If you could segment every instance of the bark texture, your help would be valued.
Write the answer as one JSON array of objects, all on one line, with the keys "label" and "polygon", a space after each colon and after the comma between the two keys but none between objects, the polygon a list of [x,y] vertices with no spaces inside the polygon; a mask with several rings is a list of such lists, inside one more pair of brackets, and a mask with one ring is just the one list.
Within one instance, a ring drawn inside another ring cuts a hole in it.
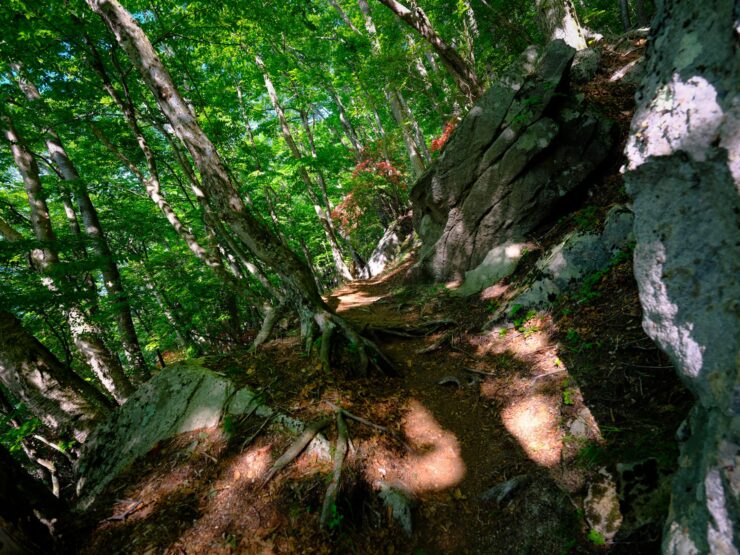
[{"label": "bark texture", "polygon": [[646,72],[637,94],[637,106],[626,150],[629,165],[624,180],[634,203],[636,244],[634,262],[643,313],[643,328],[672,359],[680,377],[698,400],[678,436],[682,442],[678,469],[674,477],[670,511],[664,532],[663,551],[668,554],[737,554],[740,546],[737,524],[740,520],[740,474],[738,470],[740,442],[739,313],[740,286],[737,278],[740,255],[740,196],[740,103],[738,99],[737,26],[740,14],[737,2],[730,0],[710,0],[699,7],[695,3],[665,0],[654,18],[646,59]]},{"label": "bark texture", "polygon": [[587,45],[584,33],[577,16],[574,5],[572,0],[536,0],[536,5],[540,21],[540,25],[546,38],[550,40],[562,39],[570,46],[577,50],[581,50],[586,49]]},{"label": "bark texture", "polygon": [[[42,274],[44,283],[53,291],[57,292],[63,290],[66,283],[63,275],[56,275],[59,264],[59,257],[56,248],[56,237],[53,229],[44,191],[41,184],[37,163],[16,130],[9,116],[0,116],[0,122],[4,128],[4,135],[10,144],[15,163],[23,179],[30,208],[32,226],[37,240],[44,247],[34,249],[31,253],[31,261],[35,269]],[[81,308],[75,304],[70,303],[65,307],[68,324],[76,347],[95,375],[117,401],[122,403],[133,391],[133,386],[126,376],[118,359],[107,347],[102,338],[102,332]]]},{"label": "bark texture", "polygon": [[379,0],[408,25],[417,31],[435,50],[443,64],[455,81],[460,90],[470,103],[474,102],[482,93],[474,67],[467,61],[450,45],[437,34],[425,12],[415,2],[411,9],[405,6],[396,0]]},{"label": "bark texture", "polygon": [[115,0],[86,0],[91,9],[101,16],[133,63],[178,137],[188,150],[201,176],[203,188],[207,191],[209,202],[213,209],[241,242],[261,260],[277,271],[283,280],[294,288],[308,304],[322,311],[328,311],[316,287],[309,268],[270,231],[264,223],[249,212],[237,191],[225,166],[216,148],[200,127],[195,116],[175,85],[169,73],[154,50],[151,43],[131,15]]},{"label": "bark texture", "polygon": [[53,432],[60,438],[71,436],[83,443],[98,420],[108,412],[109,402],[92,386],[62,364],[56,357],[28,332],[22,326],[19,320],[11,313],[0,311],[0,382]]},{"label": "bark texture", "polygon": [[[149,373],[133,322],[129,301],[122,282],[119,270],[112,253],[98,215],[90,197],[86,183],[80,177],[59,136],[53,127],[48,127],[46,131],[46,142],[47,150],[61,177],[73,190],[84,225],[85,233],[91,238],[94,251],[101,263],[101,271],[107,293],[112,298],[122,345],[128,361],[131,366],[142,379],[149,378]],[[42,105],[42,97],[34,84],[20,76],[20,67],[15,65],[14,70],[18,73],[20,86],[28,100],[38,105]],[[74,209],[68,199],[70,195],[65,186],[63,198],[70,227],[75,235],[81,235]]]}]

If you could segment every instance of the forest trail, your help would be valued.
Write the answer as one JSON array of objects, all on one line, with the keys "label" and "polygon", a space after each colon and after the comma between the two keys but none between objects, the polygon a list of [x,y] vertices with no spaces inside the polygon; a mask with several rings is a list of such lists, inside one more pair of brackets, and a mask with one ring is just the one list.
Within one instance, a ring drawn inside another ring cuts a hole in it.
[{"label": "forest trail", "polygon": [[[372,337],[372,329],[413,330],[438,321],[431,333],[408,337],[374,332],[379,345],[397,365],[399,377],[353,376],[343,360],[333,372],[326,372],[316,358],[302,355],[300,338],[289,333],[264,345],[258,353],[233,353],[201,359],[201,363],[261,392],[267,404],[308,423],[333,414],[330,402],[391,430],[394,436],[348,420],[352,448],[345,462],[340,493],[327,531],[319,530],[318,516],[332,467],[308,449],[263,487],[259,487],[270,466],[293,441],[283,430],[255,417],[227,423],[218,428],[184,434],[160,445],[113,482],[105,495],[88,514],[78,539],[84,553],[584,553],[601,549],[586,540],[587,530],[567,492],[579,490],[602,462],[632,455],[673,457],[671,434],[684,402],[679,385],[666,383],[661,371],[652,382],[645,370],[638,385],[630,376],[598,370],[591,375],[570,376],[566,364],[577,364],[557,340],[564,336],[547,313],[512,326],[481,332],[496,299],[508,286],[501,284],[483,292],[490,300],[474,304],[441,286],[408,285],[404,279],[412,260],[377,278],[354,282],[332,292],[326,300],[343,316]],[[630,264],[623,264],[596,286],[612,294],[581,310],[578,330],[590,342],[584,327],[600,333],[632,334],[631,342],[643,342]],[[376,493],[384,485],[406,493],[413,518],[412,534],[406,535]],[[577,363],[588,368],[587,360],[605,362],[611,345],[594,341],[596,347]],[[644,347],[623,356],[646,365],[657,356],[654,348]],[[480,497],[502,483],[513,487],[502,503]],[[617,392],[629,389],[643,393],[638,401]],[[324,433],[333,443],[336,433],[333,425]],[[597,412],[593,417],[583,398],[588,389],[588,404]],[[664,419],[659,428],[653,425],[658,414]]]}]

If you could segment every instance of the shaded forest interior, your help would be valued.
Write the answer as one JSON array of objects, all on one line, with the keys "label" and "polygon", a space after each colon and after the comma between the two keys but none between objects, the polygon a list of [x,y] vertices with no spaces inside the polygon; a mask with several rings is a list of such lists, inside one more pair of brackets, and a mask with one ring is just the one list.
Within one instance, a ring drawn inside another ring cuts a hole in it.
[{"label": "shaded forest interior", "polygon": [[740,18],[734,2],[717,0],[700,16],[678,0],[280,0],[170,2],[166,0],[14,0],[0,6],[0,177],[0,554],[359,553],[737,553],[739,419],[737,350],[738,158],[736,34],[730,23]]}]

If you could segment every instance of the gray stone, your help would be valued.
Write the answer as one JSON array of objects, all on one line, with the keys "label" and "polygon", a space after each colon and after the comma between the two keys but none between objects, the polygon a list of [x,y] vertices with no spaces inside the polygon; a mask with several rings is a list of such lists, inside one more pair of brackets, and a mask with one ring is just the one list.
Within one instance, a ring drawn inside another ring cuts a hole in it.
[{"label": "gray stone", "polygon": [[[78,507],[84,509],[90,506],[96,498],[115,477],[137,459],[150,451],[157,443],[185,432],[218,426],[224,413],[236,416],[253,412],[260,418],[270,418],[294,433],[301,433],[304,423],[277,412],[261,403],[258,394],[246,388],[234,392],[234,386],[225,378],[191,362],[169,366],[143,385],[94,430],[83,445],[75,469],[77,479]],[[322,436],[317,436],[308,447],[309,452],[324,460],[331,460],[328,441]]]},{"label": "gray stone", "polygon": [[543,307],[555,300],[557,296],[577,286],[586,276],[607,268],[615,255],[627,247],[633,239],[632,228],[634,217],[631,211],[626,206],[616,206],[609,211],[606,217],[603,229],[600,234],[594,233],[572,232],[538,261],[532,275],[525,281],[529,283],[524,290],[513,298],[504,309],[502,313],[507,313],[515,304],[526,308],[536,308]]},{"label": "gray stone", "polygon": [[606,543],[611,543],[621,527],[623,519],[620,509],[620,502],[614,477],[603,467],[589,486],[587,495],[584,501],[584,509],[585,517],[590,526],[592,531],[596,531]]},{"label": "gray stone", "polygon": [[500,505],[511,500],[516,493],[531,482],[531,478],[527,475],[518,475],[483,492],[480,496],[481,501],[487,502],[494,501]]},{"label": "gray stone", "polygon": [[510,243],[492,248],[479,266],[465,273],[465,282],[457,289],[452,291],[452,295],[467,296],[472,295],[508,276],[515,270],[522,255],[525,244],[515,243]]},{"label": "gray stone", "polygon": [[635,211],[635,271],[643,312],[643,328],[670,357],[680,377],[698,399],[689,420],[690,434],[683,433],[678,469],[673,481],[670,511],[664,531],[663,552],[668,554],[701,553],[737,554],[739,543],[737,525],[740,514],[740,482],[738,472],[740,441],[740,382],[738,377],[740,313],[740,285],[738,281],[740,196],[740,104],[737,93],[737,5],[731,0],[709,0],[701,5],[701,18],[695,4],[666,0],[660,4],[645,59],[646,71],[637,95],[637,107],[626,149],[628,162],[625,180]]},{"label": "gray stone", "polygon": [[220,420],[224,404],[234,388],[222,377],[192,364],[180,364],[168,367],[142,386],[121,406],[99,425],[83,445],[75,471],[79,478],[77,487],[81,508],[87,507],[112,479],[122,470],[139,457],[145,454],[160,441],[181,433],[201,428],[216,426]]},{"label": "gray stone", "polygon": [[576,52],[571,69],[571,79],[576,82],[583,83],[591,81],[595,76],[599,67],[601,59],[601,54],[598,48],[587,48]]},{"label": "gray stone", "polygon": [[458,126],[441,157],[414,186],[411,195],[414,212],[414,225],[422,241],[418,266],[421,271],[436,280],[462,279],[465,273],[481,265],[492,250],[506,244],[524,242],[527,235],[550,215],[556,202],[583,182],[605,158],[612,143],[612,126],[593,114],[576,100],[553,101],[566,76],[575,51],[560,41],[552,41],[538,58],[534,72],[522,68],[520,81],[500,82],[490,89]]},{"label": "gray stone", "polygon": [[379,485],[379,495],[385,506],[389,508],[393,519],[408,536],[412,536],[413,528],[412,514],[413,496],[402,487],[392,485],[382,481]]},{"label": "gray stone", "polygon": [[413,228],[411,222],[411,215],[407,214],[391,223],[369,258],[366,266],[363,270],[361,278],[365,279],[374,277],[382,273],[389,264],[401,256],[408,241],[413,232]]}]

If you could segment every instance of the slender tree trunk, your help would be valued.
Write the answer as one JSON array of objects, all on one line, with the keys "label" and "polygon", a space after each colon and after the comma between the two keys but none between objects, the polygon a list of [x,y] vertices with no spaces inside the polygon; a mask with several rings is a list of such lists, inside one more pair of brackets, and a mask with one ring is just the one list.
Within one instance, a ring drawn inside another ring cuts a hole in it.
[{"label": "slender tree trunk", "polygon": [[341,7],[335,0],[328,0],[329,4],[337,11],[341,18],[348,27],[355,32],[359,34],[359,31],[353,23],[346,13]]},{"label": "slender tree trunk", "polygon": [[414,176],[418,177],[426,170],[426,166],[423,156],[419,151],[413,134],[410,128],[410,124],[406,118],[404,109],[399,98],[398,90],[388,88],[386,91],[386,97],[389,103],[394,118],[400,127],[413,172]]},{"label": "slender tree trunk", "polygon": [[[45,284],[54,291],[60,290],[59,278],[51,278],[50,274],[59,266],[59,259],[55,244],[56,240],[40,179],[38,167],[33,156],[22,141],[14,127],[8,115],[0,117],[0,122],[5,126],[5,135],[10,144],[15,163],[24,181],[31,212],[31,221],[37,239],[44,247],[32,250],[31,259],[34,266],[42,275]],[[101,331],[78,306],[70,305],[65,312],[76,347],[99,380],[118,402],[123,402],[133,391],[133,386],[126,376],[117,357],[105,346]]]},{"label": "slender tree trunk", "polygon": [[[411,10],[396,0],[379,0],[408,25],[417,31],[433,48],[463,94],[471,105],[482,93],[474,67],[465,60],[453,47],[448,44],[437,34],[425,12],[417,4]],[[360,0],[361,4],[367,0]]]},{"label": "slender tree trunk", "polygon": [[442,109],[436,97],[429,73],[424,63],[423,54],[419,53],[415,42],[412,36],[409,34],[407,38],[408,45],[413,57],[414,66],[423,83],[426,95],[439,117],[441,122],[443,123],[445,119]]},{"label": "slender tree trunk", "polygon": [[401,92],[398,91],[397,96],[406,121],[408,122],[413,132],[414,141],[418,152],[422,159],[424,160],[425,166],[431,163],[431,156],[427,147],[425,138],[419,124]]},{"label": "slender tree trunk", "polygon": [[[340,281],[351,281],[353,277],[345,260],[340,246],[330,220],[330,216],[322,206],[314,191],[313,181],[305,167],[299,165],[298,172],[314,205],[315,211],[324,231],[331,250],[336,270]],[[284,139],[294,159],[301,161],[303,156],[294,140],[283,109],[281,105],[275,88],[264,64],[260,57],[256,56],[255,61],[262,72],[265,85],[279,121]],[[319,178],[323,180],[323,176]]]},{"label": "slender tree trunk", "polygon": [[572,0],[536,0],[536,5],[539,16],[540,25],[546,38],[550,40],[562,39],[570,46],[577,50],[585,49],[587,45],[583,30],[578,20],[574,5]]},{"label": "slender tree trunk", "polygon": [[71,436],[82,443],[98,420],[107,413],[111,403],[90,384],[66,367],[22,326],[20,321],[10,313],[0,310],[0,382],[59,438]]},{"label": "slender tree trunk", "polygon": [[336,107],[341,125],[344,132],[351,145],[356,161],[360,162],[362,153],[363,147],[354,128],[338,93],[333,88],[328,87],[329,93]]},{"label": "slender tree trunk", "polygon": [[[399,91],[391,86],[387,86],[383,91],[391,108],[391,112],[401,131],[411,165],[412,171],[415,177],[419,176],[425,171],[426,167],[423,156],[418,150],[415,139],[406,117],[404,109],[399,98]],[[369,6],[366,0],[358,0],[362,12],[365,18],[365,26],[368,33],[375,52],[380,54],[381,46],[377,34],[377,30],[373,21]]]},{"label": "slender tree trunk", "polygon": [[635,8],[636,10],[638,23],[640,27],[646,27],[650,25],[650,17],[646,8],[645,4],[645,0],[635,0]]},{"label": "slender tree trunk", "polygon": [[620,0],[620,15],[622,23],[623,29],[626,32],[630,30],[632,25],[631,24],[629,8],[629,4],[628,0]]}]

